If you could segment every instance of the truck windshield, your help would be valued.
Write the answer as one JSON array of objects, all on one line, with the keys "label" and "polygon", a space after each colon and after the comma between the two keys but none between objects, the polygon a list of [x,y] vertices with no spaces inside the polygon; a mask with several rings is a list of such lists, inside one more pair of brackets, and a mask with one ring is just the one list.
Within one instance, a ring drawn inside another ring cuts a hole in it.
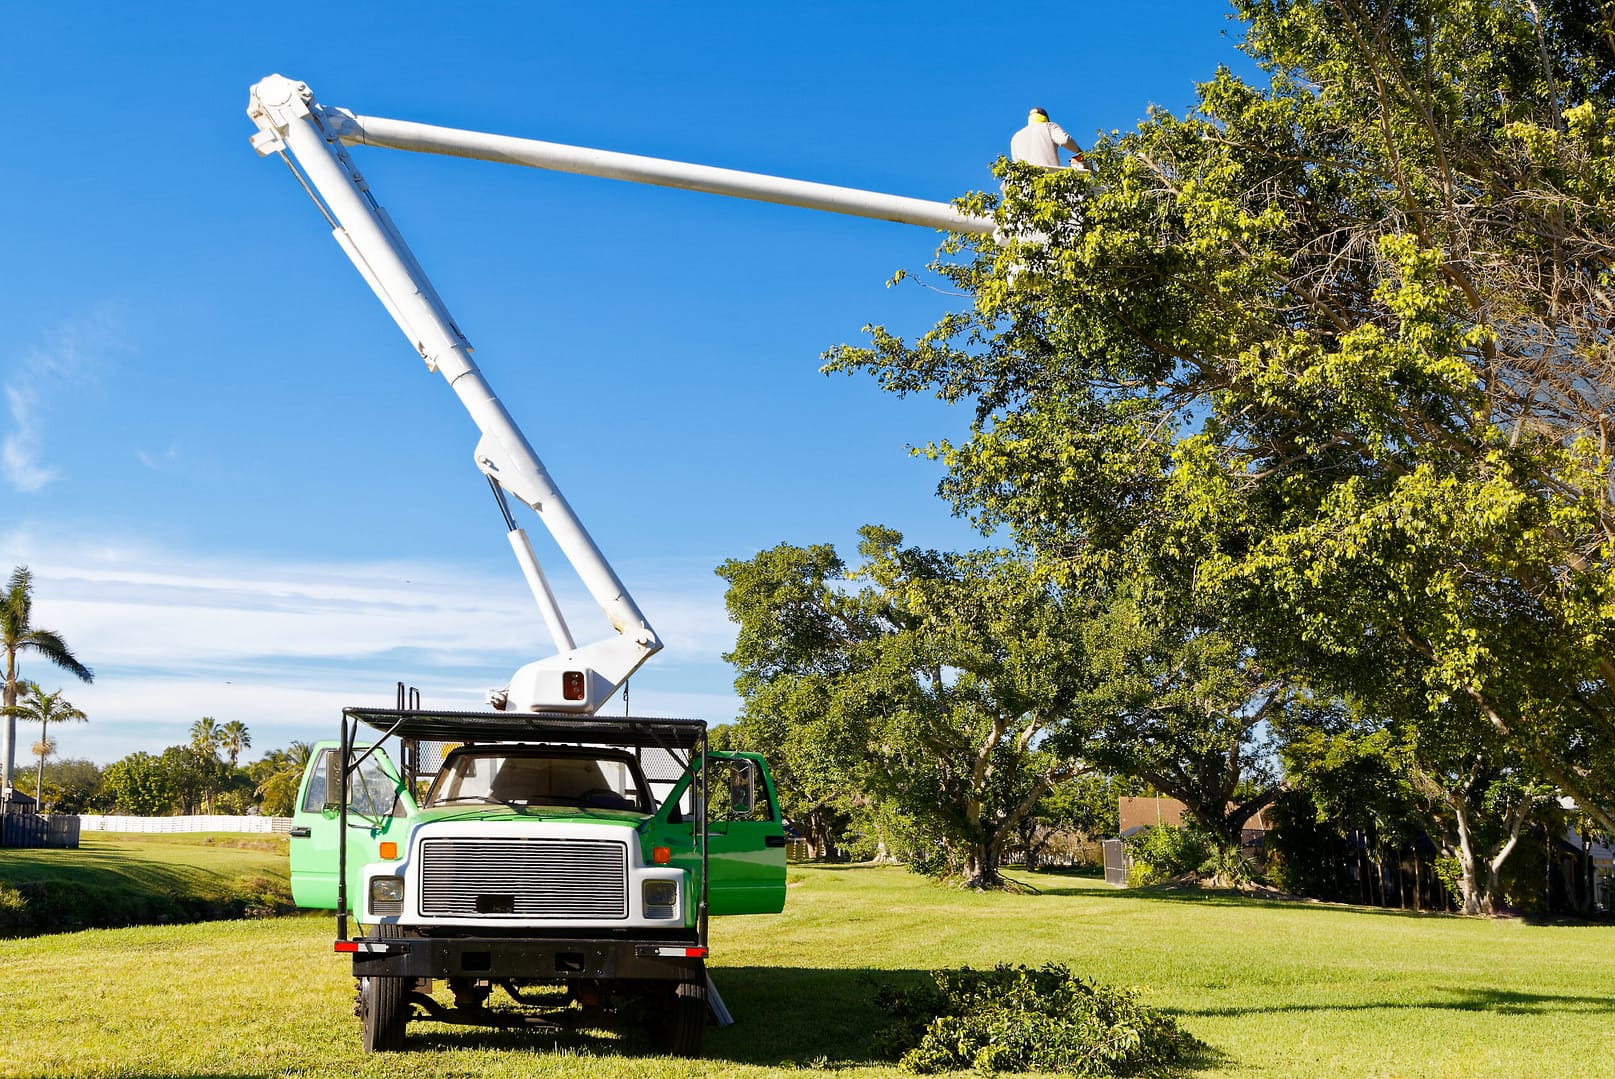
[{"label": "truck windshield", "polygon": [[573,750],[531,750],[516,752],[504,748],[490,747],[486,749],[460,750],[451,755],[434,781],[425,803],[428,807],[472,803],[494,803],[515,806],[559,805],[588,809],[628,810],[645,813],[652,812],[640,771],[631,758]]}]

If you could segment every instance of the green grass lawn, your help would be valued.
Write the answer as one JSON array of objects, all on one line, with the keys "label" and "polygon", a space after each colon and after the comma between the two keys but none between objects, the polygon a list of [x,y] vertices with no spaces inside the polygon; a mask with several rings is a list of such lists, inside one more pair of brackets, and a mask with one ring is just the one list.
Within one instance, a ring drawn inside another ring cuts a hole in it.
[{"label": "green grass lawn", "polygon": [[410,1051],[397,1058],[361,1054],[347,961],[331,953],[332,920],[316,916],[72,933],[0,942],[1,1074],[29,1076],[582,1076],[781,1076],[812,1067],[863,1077],[898,1074],[868,1057],[867,1041],[882,1019],[871,1009],[867,975],[907,980],[932,967],[1058,961],[1106,983],[1137,987],[1147,1002],[1168,1010],[1214,1050],[1189,1076],[1592,1077],[1613,1074],[1615,929],[1474,920],[1180,892],[1116,892],[1089,878],[1026,876],[1039,894],[977,894],[943,888],[894,868],[794,868],[786,914],[714,920],[714,977],[738,1023],[709,1033],[706,1061],[674,1061],[649,1055],[636,1035],[550,1035],[411,1024]]},{"label": "green grass lawn", "polygon": [[79,849],[0,850],[0,937],[69,929],[194,921],[291,910],[285,836],[212,833],[138,835],[85,832]]}]

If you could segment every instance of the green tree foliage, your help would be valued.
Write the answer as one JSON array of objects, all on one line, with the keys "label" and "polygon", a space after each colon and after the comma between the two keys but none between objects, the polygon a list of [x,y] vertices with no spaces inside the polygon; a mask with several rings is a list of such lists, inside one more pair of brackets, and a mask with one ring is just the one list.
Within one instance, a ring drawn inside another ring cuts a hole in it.
[{"label": "green tree foliage", "polygon": [[1075,843],[1091,845],[1103,837],[1116,835],[1119,829],[1119,797],[1136,793],[1139,785],[1128,777],[1088,773],[1066,781],[1045,793],[1019,823],[1019,845],[1028,870],[1035,870],[1046,857],[1054,857],[1072,856]]},{"label": "green tree foliage", "polygon": [[93,762],[85,759],[67,758],[47,763],[43,777],[45,799],[57,813],[78,814],[107,809],[107,805],[100,792],[102,769]]},{"label": "green tree foliage", "polygon": [[1183,802],[1190,819],[1224,851],[1238,851],[1245,823],[1276,797],[1280,789],[1277,762],[1271,751],[1273,722],[1311,705],[1306,695],[1262,668],[1250,651],[1215,628],[1197,628],[1191,620],[1168,612],[1150,611],[1133,598],[1120,598],[1084,628],[1093,682],[1085,700],[1101,727],[1086,749],[1089,758],[1107,769],[1145,781],[1162,794]]},{"label": "green tree foliage", "polygon": [[1265,85],[1219,70],[1183,117],[1156,110],[1134,130],[1101,138],[1088,155],[1098,180],[1001,163],[1004,191],[966,199],[968,209],[996,214],[1011,245],[955,238],[938,266],[975,300],[911,344],[876,327],[869,347],[833,350],[831,368],[872,370],[888,389],[974,403],[978,419],[968,440],[931,447],[949,468],[943,492],[985,527],[1000,527],[1075,577],[1116,576],[1190,582],[1196,607],[1214,612],[1274,670],[1300,670],[1312,687],[1357,698],[1386,715],[1406,685],[1419,688],[1425,723],[1462,702],[1524,761],[1615,831],[1615,523],[1609,473],[1615,370],[1609,345],[1612,211],[1615,207],[1615,8],[1569,0],[1235,0]]},{"label": "green tree foliage", "polygon": [[1319,808],[1319,817],[1347,823],[1375,839],[1404,843],[1414,840],[1413,829],[1422,830],[1457,868],[1450,885],[1466,914],[1491,914],[1503,904],[1503,867],[1518,847],[1523,828],[1536,812],[1553,804],[1553,787],[1535,779],[1517,752],[1465,701],[1454,701],[1444,708],[1400,723],[1358,714],[1342,713],[1342,729],[1291,731],[1285,751],[1291,770]]},{"label": "green tree foliage", "polygon": [[85,682],[93,682],[93,672],[75,657],[59,633],[32,626],[32,576],[27,567],[18,566],[13,570],[4,593],[0,595],[0,647],[5,653],[5,678],[3,690],[3,706],[5,710],[4,739],[0,751],[0,790],[12,786],[15,762],[16,720],[11,711],[17,705],[22,685],[19,679],[19,657],[24,653],[32,652]]},{"label": "green tree foliage", "polygon": [[214,717],[204,716],[193,723],[189,732],[189,746],[199,756],[217,756],[223,746],[225,737],[223,729]]},{"label": "green tree foliage", "polygon": [[232,786],[233,770],[215,754],[201,751],[193,744],[166,747],[159,760],[175,793],[178,811],[187,814],[210,814],[216,811],[219,796]]},{"label": "green tree foliage", "polygon": [[859,744],[848,737],[857,729],[825,699],[826,684],[821,680],[807,680],[760,687],[740,722],[713,730],[714,748],[756,751],[765,755],[775,777],[782,815],[800,832],[807,844],[810,858],[839,862],[848,854],[849,831],[868,804],[857,785]]},{"label": "green tree foliage", "polygon": [[231,770],[236,768],[240,753],[253,745],[250,733],[245,723],[239,720],[232,720],[223,724],[218,730],[217,746],[225,753]]},{"label": "green tree foliage", "polygon": [[[214,717],[204,716],[193,723],[189,731],[190,739],[188,747],[172,747],[164,753],[164,760],[176,775],[188,812],[214,813],[216,797],[228,786],[234,768],[234,755],[227,766],[218,755],[227,749],[230,738],[227,725],[221,725]],[[184,760],[187,751],[192,759]]]},{"label": "green tree foliage", "polygon": [[181,796],[172,771],[163,761],[149,753],[142,751],[125,757],[107,766],[102,776],[103,789],[117,811],[133,815],[148,816],[163,815],[171,812]]},{"label": "green tree foliage", "polygon": [[40,812],[45,811],[44,778],[46,758],[54,749],[54,744],[48,737],[48,725],[53,722],[86,722],[88,717],[61,696],[61,690],[46,694],[36,682],[23,682],[21,695],[16,704],[5,709],[8,718],[40,723],[41,732],[38,745],[47,751],[40,752],[35,784],[36,796]]},{"label": "green tree foliage", "polygon": [[783,761],[804,804],[823,801],[817,782],[874,799],[890,845],[915,867],[965,879],[975,886],[999,886],[998,858],[1019,823],[1043,795],[1081,769],[1074,756],[1043,751],[1042,741],[1071,725],[1081,666],[1072,614],[1063,595],[1035,577],[1025,563],[998,554],[949,555],[902,546],[900,533],[870,525],[861,530],[863,563],[850,573],[831,547],[782,545],[746,561],[731,560],[717,571],[730,583],[725,602],[739,629],[732,661],[744,707],[735,735],[755,745],[789,748]]},{"label": "green tree foliage", "polygon": [[248,775],[256,785],[254,789],[262,812],[272,816],[289,816],[294,812],[297,790],[312,753],[311,745],[295,740],[284,750],[272,750],[248,768]]}]

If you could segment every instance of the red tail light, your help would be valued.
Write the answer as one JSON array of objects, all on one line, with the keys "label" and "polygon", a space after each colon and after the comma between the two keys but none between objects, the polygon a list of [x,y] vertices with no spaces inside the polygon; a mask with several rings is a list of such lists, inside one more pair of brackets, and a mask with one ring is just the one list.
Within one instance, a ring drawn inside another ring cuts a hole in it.
[{"label": "red tail light", "polygon": [[586,697],[586,684],[584,671],[564,671],[562,678],[563,699],[569,701],[583,701]]}]

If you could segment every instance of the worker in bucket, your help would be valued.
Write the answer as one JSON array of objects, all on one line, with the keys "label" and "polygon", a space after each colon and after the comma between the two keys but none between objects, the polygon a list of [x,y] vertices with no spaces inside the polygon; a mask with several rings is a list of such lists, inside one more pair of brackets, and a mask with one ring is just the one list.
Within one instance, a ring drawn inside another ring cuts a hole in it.
[{"label": "worker in bucket", "polygon": [[1011,141],[1011,160],[1053,169],[1062,168],[1058,152],[1064,148],[1072,154],[1069,167],[1086,172],[1088,168],[1079,145],[1062,127],[1051,121],[1046,111],[1035,106],[1029,111],[1027,124],[1013,135]]}]

